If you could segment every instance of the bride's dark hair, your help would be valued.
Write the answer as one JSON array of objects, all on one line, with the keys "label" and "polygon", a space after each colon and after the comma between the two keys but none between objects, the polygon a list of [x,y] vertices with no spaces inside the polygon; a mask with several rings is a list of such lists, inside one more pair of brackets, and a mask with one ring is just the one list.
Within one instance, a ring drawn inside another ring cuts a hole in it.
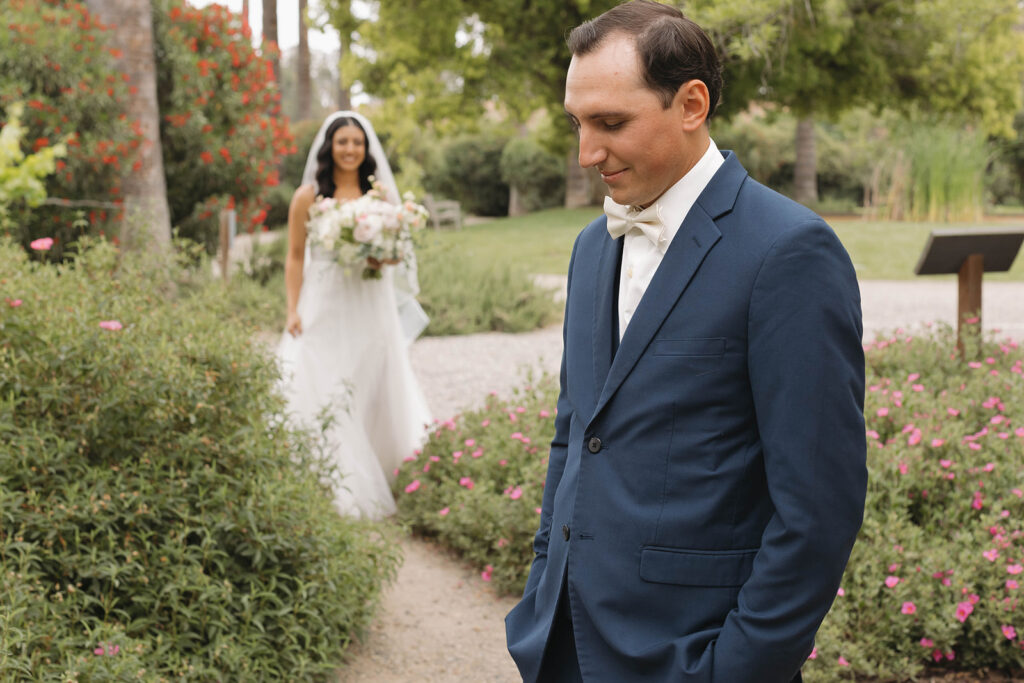
[{"label": "bride's dark hair", "polygon": [[332,153],[333,136],[339,128],[352,125],[357,127],[364,133],[364,143],[365,157],[358,169],[358,176],[360,188],[364,194],[370,190],[372,186],[369,177],[375,174],[377,163],[369,151],[369,142],[365,130],[357,119],[343,116],[332,121],[325,133],[325,139],[316,156],[318,165],[315,177],[318,189],[317,194],[324,197],[333,197],[337,188],[334,183],[333,172],[334,167]]}]

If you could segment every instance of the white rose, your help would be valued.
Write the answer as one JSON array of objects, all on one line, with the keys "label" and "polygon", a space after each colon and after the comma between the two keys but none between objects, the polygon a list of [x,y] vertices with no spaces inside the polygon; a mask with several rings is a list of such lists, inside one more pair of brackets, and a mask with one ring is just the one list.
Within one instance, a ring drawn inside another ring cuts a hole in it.
[{"label": "white rose", "polygon": [[380,216],[375,214],[369,214],[360,217],[354,229],[353,235],[356,240],[363,243],[370,243],[379,235],[383,227],[383,223]]}]

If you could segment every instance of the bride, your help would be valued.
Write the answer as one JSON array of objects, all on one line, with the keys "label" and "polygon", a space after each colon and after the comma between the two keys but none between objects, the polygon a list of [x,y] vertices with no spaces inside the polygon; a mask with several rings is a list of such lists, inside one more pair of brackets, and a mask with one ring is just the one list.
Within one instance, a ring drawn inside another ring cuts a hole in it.
[{"label": "bride", "polygon": [[396,511],[390,488],[396,466],[422,442],[430,414],[409,362],[407,346],[426,326],[427,318],[414,298],[418,290],[414,260],[395,265],[373,262],[383,273],[382,279],[363,279],[357,267],[347,272],[325,253],[305,242],[309,208],[317,196],[354,200],[370,190],[373,176],[391,203],[400,201],[391,169],[369,121],[357,113],[342,110],[326,118],[311,146],[300,186],[294,193],[289,209],[286,266],[287,320],[278,351],[289,414],[300,425],[317,429],[325,412],[331,417],[325,439],[341,478],[335,485],[337,507],[342,514],[379,519]]}]

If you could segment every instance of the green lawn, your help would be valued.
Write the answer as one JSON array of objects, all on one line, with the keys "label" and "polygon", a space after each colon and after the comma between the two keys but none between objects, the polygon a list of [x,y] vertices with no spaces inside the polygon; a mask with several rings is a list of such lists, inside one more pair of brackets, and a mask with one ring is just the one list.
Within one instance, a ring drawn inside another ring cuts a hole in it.
[{"label": "green lawn", "polygon": [[[456,252],[463,258],[496,262],[509,261],[519,264],[527,264],[531,273],[566,274],[570,254],[575,237],[582,228],[602,212],[598,206],[582,209],[551,209],[516,218],[500,218],[484,223],[465,227],[460,231],[426,231],[422,258],[429,258],[431,253]],[[932,230],[970,227],[956,224],[887,222],[842,218],[829,220],[850,254],[860,279],[915,279],[914,268]],[[1005,280],[1024,280],[1024,256],[1018,256],[1010,273],[988,274],[986,279]],[[1024,226],[1024,216],[1000,218],[984,225]],[[949,275],[928,277],[953,278]]]}]

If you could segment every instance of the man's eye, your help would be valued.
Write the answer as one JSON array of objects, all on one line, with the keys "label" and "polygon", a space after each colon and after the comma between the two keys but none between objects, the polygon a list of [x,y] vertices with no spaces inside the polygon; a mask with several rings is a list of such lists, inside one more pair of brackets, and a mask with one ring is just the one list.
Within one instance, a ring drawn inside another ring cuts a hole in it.
[{"label": "man's eye", "polygon": [[616,130],[620,128],[623,124],[623,122],[605,122],[603,127],[607,130]]}]

